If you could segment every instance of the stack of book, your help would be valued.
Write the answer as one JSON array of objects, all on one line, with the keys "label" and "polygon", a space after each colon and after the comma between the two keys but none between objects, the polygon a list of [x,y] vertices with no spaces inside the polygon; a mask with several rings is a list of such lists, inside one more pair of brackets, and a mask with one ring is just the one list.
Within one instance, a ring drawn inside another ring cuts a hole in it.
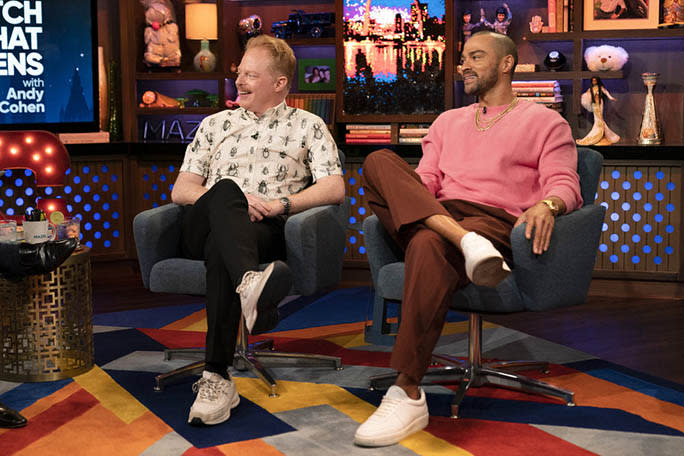
[{"label": "stack of book", "polygon": [[552,80],[550,81],[513,81],[512,85],[514,93],[522,100],[527,100],[546,105],[548,107],[562,113],[563,99],[558,81]]},{"label": "stack of book", "polygon": [[568,0],[547,0],[548,12],[548,25],[543,28],[543,32],[553,33],[560,32],[567,32],[574,31],[574,1]]},{"label": "stack of book", "polygon": [[346,124],[346,130],[345,141],[349,144],[387,144],[391,143],[391,125],[387,124],[380,125],[376,124]]},{"label": "stack of book", "polygon": [[322,118],[327,125],[332,125],[334,122],[334,112],[335,94],[321,93],[323,94],[305,94],[296,93],[292,94],[289,94],[286,99],[286,104],[291,107],[305,110],[315,114]]},{"label": "stack of book", "polygon": [[428,133],[429,125],[427,124],[401,124],[399,130],[399,138],[398,140],[400,144],[421,144],[423,137]]}]

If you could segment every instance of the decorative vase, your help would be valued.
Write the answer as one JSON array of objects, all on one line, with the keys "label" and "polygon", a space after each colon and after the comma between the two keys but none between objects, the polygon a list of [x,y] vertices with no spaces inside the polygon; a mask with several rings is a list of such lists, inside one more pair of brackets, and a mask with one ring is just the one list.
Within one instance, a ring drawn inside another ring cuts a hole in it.
[{"label": "decorative vase", "polygon": [[215,70],[216,64],[216,56],[210,51],[209,44],[209,40],[201,40],[201,48],[199,52],[195,55],[193,62],[194,66],[197,71],[204,72],[211,72]]},{"label": "decorative vase", "polygon": [[656,145],[661,143],[662,139],[660,134],[659,127],[657,120],[653,90],[659,73],[642,73],[642,80],[647,88],[647,92],[639,137],[639,144],[646,145]]},{"label": "decorative vase", "polygon": [[118,66],[115,60],[111,60],[109,66],[109,119],[108,128],[110,135],[110,141],[117,141],[122,139],[122,135],[121,122],[119,108],[119,79]]}]

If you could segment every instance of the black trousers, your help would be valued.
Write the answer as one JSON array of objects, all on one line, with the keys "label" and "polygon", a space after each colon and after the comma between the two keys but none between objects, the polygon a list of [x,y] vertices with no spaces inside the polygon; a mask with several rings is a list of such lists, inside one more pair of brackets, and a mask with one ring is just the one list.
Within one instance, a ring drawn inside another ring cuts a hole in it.
[{"label": "black trousers", "polygon": [[285,258],[284,218],[266,218],[259,222],[250,222],[247,201],[241,189],[229,178],[218,182],[192,205],[184,206],[181,241],[184,255],[192,259],[204,259],[207,271],[206,276],[207,287],[206,306],[208,328],[206,338],[206,362],[232,364],[241,315],[240,297],[235,291],[246,271],[258,269],[258,264]]}]

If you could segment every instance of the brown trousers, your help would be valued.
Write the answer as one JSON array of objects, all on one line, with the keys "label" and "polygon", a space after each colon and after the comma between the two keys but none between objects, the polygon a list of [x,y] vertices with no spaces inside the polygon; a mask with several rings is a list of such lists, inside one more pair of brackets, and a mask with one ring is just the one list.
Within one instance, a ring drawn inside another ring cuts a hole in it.
[{"label": "brown trousers", "polygon": [[450,303],[456,290],[463,288],[470,283],[465,271],[465,261],[460,249],[421,223],[427,217],[439,214],[451,216],[466,230],[473,231],[489,239],[505,258],[508,264],[512,265],[510,233],[517,218],[501,209],[461,200],[438,201],[424,186],[420,178],[404,160],[389,150],[384,149],[371,153],[364,162],[362,172],[362,183],[369,206],[392,237],[405,251],[405,278],[401,311],[402,318],[391,359],[391,367],[417,380],[423,377],[431,361],[431,356],[443,328]]}]

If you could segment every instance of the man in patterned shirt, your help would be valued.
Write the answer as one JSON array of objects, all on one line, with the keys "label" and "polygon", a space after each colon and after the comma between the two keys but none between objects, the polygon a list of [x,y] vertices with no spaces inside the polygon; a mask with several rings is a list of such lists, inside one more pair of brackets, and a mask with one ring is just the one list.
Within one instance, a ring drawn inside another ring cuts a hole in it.
[{"label": "man in patterned shirt", "polygon": [[[198,393],[187,420],[192,424],[218,424],[228,419],[232,408],[238,406],[239,398],[227,367],[232,364],[240,318],[244,315],[247,329],[253,333],[269,330],[277,324],[277,305],[290,289],[292,281],[289,269],[281,260],[285,257],[284,225],[287,215],[320,205],[341,203],[344,198],[344,183],[336,146],[322,119],[308,112],[286,106],[284,101],[290,87],[296,63],[293,51],[283,40],[261,35],[250,40],[238,69],[237,85],[241,107],[211,115],[203,120],[193,141],[189,146],[172,192],[172,201],[184,206],[181,246],[189,258],[205,260],[207,271],[207,324],[205,372],[192,389]],[[271,261],[263,272],[258,272],[258,264]]]}]

